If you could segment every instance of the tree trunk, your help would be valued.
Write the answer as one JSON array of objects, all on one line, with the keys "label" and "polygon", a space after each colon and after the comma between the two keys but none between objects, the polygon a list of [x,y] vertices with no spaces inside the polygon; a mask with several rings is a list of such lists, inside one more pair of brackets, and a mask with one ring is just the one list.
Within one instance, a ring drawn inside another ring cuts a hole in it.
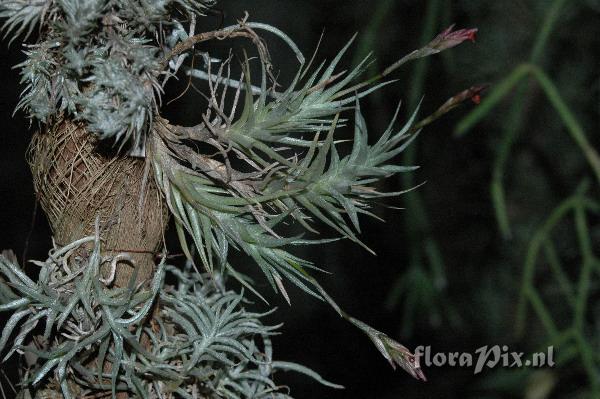
[{"label": "tree trunk", "polygon": [[[138,282],[147,281],[152,277],[155,264],[155,257],[161,245],[168,216],[168,211],[155,184],[152,171],[144,160],[117,154],[114,148],[105,148],[79,124],[65,120],[35,135],[29,151],[29,160],[33,175],[35,190],[42,207],[46,213],[56,241],[59,246],[95,233],[95,222],[98,217],[102,254],[107,257],[119,255],[113,283],[117,287],[125,287],[136,269]],[[111,278],[111,266],[109,262],[103,266],[104,278]]]},{"label": "tree trunk", "polygon": [[[108,261],[101,266],[102,277],[115,287],[126,287],[134,274],[137,283],[146,283],[153,277],[156,255],[162,244],[168,217],[168,210],[155,183],[152,171],[145,159],[134,158],[117,154],[115,149],[104,147],[80,125],[71,121],[65,120],[35,134],[30,147],[28,157],[33,176],[36,194],[48,218],[57,246],[63,246],[83,237],[95,234],[97,219],[101,244],[101,254],[104,259],[115,259],[115,263]],[[63,398],[59,388],[52,379],[44,389],[39,389],[35,397],[40,399]],[[94,247],[91,242],[87,247],[83,247],[77,255],[87,258]],[[128,393],[118,393],[118,399],[128,398]],[[108,362],[106,371],[110,371],[111,366]]]}]

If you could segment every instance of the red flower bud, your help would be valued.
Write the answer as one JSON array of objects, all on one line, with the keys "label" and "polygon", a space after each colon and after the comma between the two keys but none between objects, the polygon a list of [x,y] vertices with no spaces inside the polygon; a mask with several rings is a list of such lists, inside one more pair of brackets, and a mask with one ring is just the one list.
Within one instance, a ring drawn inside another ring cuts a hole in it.
[{"label": "red flower bud", "polygon": [[454,31],[453,32],[454,24],[439,34],[428,46],[439,51],[454,47],[467,40],[474,42],[476,38],[477,28],[469,29],[462,29]]}]

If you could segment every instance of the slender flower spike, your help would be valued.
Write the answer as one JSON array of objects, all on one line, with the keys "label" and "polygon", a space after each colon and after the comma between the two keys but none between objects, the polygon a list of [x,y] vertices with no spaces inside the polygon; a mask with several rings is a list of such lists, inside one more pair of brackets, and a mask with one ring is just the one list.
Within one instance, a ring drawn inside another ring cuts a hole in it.
[{"label": "slender flower spike", "polygon": [[451,25],[451,26],[439,34],[428,46],[439,51],[442,51],[456,46],[467,40],[474,42],[476,38],[477,28],[467,29],[463,29],[452,31],[455,25]]},{"label": "slender flower spike", "polygon": [[449,99],[432,114],[414,125],[411,129],[416,131],[430,124],[461,104],[470,99],[473,103],[478,104],[481,102],[481,93],[487,89],[488,85],[479,85],[477,86],[473,86],[466,90],[462,91]]},{"label": "slender flower spike", "polygon": [[352,317],[346,317],[347,320],[365,333],[371,340],[375,346],[394,369],[399,366],[411,375],[418,380],[427,381],[426,377],[421,369],[420,364],[419,356],[415,356],[410,350],[385,334]]},{"label": "slender flower spike", "polygon": [[[442,32],[426,45],[419,49],[413,51],[385,69],[381,74],[376,77],[377,79],[385,77],[389,75],[401,66],[410,61],[436,54],[456,46],[467,40],[474,42],[478,28],[464,29],[453,31],[454,25],[452,25]],[[366,81],[370,83],[374,81],[373,79]],[[364,87],[364,83],[357,87]]]},{"label": "slender flower spike", "polygon": [[[418,380],[427,381],[425,376],[421,369],[420,364],[419,357],[414,355],[405,347],[385,334],[383,333],[379,333],[376,338],[380,340],[386,350],[386,352],[391,358],[387,359],[395,370],[395,364],[397,364],[411,375]],[[386,358],[385,353],[382,352]]]},{"label": "slender flower spike", "polygon": [[473,86],[468,89],[461,92],[452,97],[445,102],[442,106],[438,108],[434,114],[439,117],[447,113],[456,107],[468,100],[470,100],[476,104],[479,104],[481,100],[481,94],[487,89],[488,85],[480,85],[476,86]]}]

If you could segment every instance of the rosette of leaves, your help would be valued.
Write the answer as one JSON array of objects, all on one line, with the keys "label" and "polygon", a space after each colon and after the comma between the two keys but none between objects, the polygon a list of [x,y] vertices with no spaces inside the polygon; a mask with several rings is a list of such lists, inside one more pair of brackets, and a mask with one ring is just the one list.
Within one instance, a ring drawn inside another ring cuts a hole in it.
[{"label": "rosette of leaves", "polygon": [[[418,361],[404,346],[342,311],[311,274],[320,267],[289,252],[295,246],[321,244],[344,237],[361,245],[359,215],[374,216],[369,209],[374,200],[400,195],[377,190],[378,182],[392,175],[413,170],[414,166],[396,166],[393,159],[413,141],[419,129],[466,97],[455,97],[435,115],[415,124],[415,115],[401,127],[395,127],[395,119],[374,144],[371,144],[358,100],[389,82],[381,81],[407,61],[431,55],[473,38],[475,30],[444,31],[422,49],[417,49],[372,78],[360,81],[359,77],[370,63],[369,56],[353,70],[339,73],[338,66],[351,41],[331,61],[314,67],[284,32],[267,24],[249,22],[246,17],[237,24],[214,31],[195,33],[197,20],[211,1],[36,0],[0,1],[0,16],[6,17],[5,30],[13,38],[22,33],[31,34],[38,25],[38,41],[26,50],[27,60],[20,65],[25,89],[18,107],[34,119],[47,124],[62,115],[84,123],[89,132],[148,162],[175,221],[183,250],[191,262],[198,260],[210,275],[227,274],[260,296],[249,280],[228,261],[230,248],[244,253],[256,263],[273,288],[289,300],[285,286],[286,281],[329,303],[344,318],[363,331],[394,368],[396,363],[416,378],[424,379]],[[270,362],[270,355],[259,357],[254,341],[246,336],[261,336],[265,343],[271,330],[259,324],[259,316],[235,311],[241,299],[234,295],[215,293],[212,302],[206,302],[208,283],[197,269],[187,269],[185,273],[160,265],[149,291],[138,291],[131,285],[124,290],[107,294],[97,271],[100,253],[92,252],[75,285],[66,291],[77,293],[66,303],[49,287],[50,280],[58,286],[74,284],[72,270],[51,280],[48,271],[41,274],[38,284],[22,279],[15,266],[6,265],[4,273],[19,284],[18,294],[6,292],[5,311],[18,309],[11,320],[11,330],[29,311],[20,307],[33,305],[50,316],[48,337],[57,331],[70,316],[87,318],[86,325],[78,330],[91,332],[75,342],[59,341],[40,354],[49,360],[40,369],[42,376],[54,368],[65,393],[68,389],[67,370],[76,376],[77,385],[113,391],[122,389],[142,395],[152,389],[190,395],[188,379],[203,379],[202,387],[227,398],[260,397],[275,388],[267,377],[276,369],[294,369],[312,373],[292,364]],[[181,71],[208,82],[208,107],[199,117],[201,123],[191,127],[177,126],[160,116],[160,96],[168,79]],[[195,45],[209,40],[247,38],[254,44],[261,73],[256,82],[250,72],[252,61],[242,60],[241,79],[232,77],[230,60],[214,60],[207,53],[200,54],[205,61],[205,68],[195,69],[185,64],[190,55],[196,55]],[[267,31],[282,39],[294,52],[301,66],[292,82],[282,87],[274,78],[274,68],[266,43],[257,31]],[[340,154],[337,134],[343,125],[355,128],[352,149],[347,155]],[[202,336],[216,328],[231,327],[236,334],[208,342]],[[162,274],[168,270],[180,278],[180,289],[174,290],[163,285]],[[158,314],[170,320],[156,325],[143,322],[155,302]],[[100,365],[96,374],[85,368],[83,355],[97,357]],[[304,232],[296,236],[287,236],[283,224],[296,224]],[[324,224],[335,232],[330,238],[318,239],[314,237]],[[240,364],[258,365],[258,372],[235,371]],[[202,361],[214,361],[213,369],[199,370]],[[107,375],[102,366],[105,358],[111,364]],[[151,381],[176,380],[175,386]],[[220,378],[226,378],[225,388],[219,388]],[[138,343],[147,336],[148,348]],[[92,343],[102,344],[83,350]]]},{"label": "rosette of leaves", "polygon": [[156,37],[169,38],[187,35],[175,15],[185,19],[199,17],[212,4],[212,0],[136,1],[120,0],[7,0],[0,2],[0,17],[5,18],[4,31],[12,43],[21,33],[29,37],[39,25],[37,42],[25,50],[27,58],[20,66],[25,87],[17,109],[23,109],[32,118],[47,123],[63,114],[85,122],[89,131],[104,139],[110,139],[121,145],[127,144],[133,154],[143,154],[144,139],[150,127],[162,89],[159,78],[162,73],[159,55],[168,50],[157,43]]},{"label": "rosette of leaves", "polygon": [[[128,254],[119,254],[111,258],[103,258],[100,254],[100,239],[92,236],[84,238],[61,248],[54,248],[45,262],[35,262],[40,268],[40,278],[37,283],[28,278],[9,252],[0,255],[0,296],[2,303],[0,311],[14,311],[3,329],[0,339],[0,353],[4,350],[13,331],[18,331],[4,360],[16,352],[27,352],[40,361],[23,383],[36,385],[51,373],[55,372],[65,398],[80,397],[99,391],[130,392],[145,398],[161,398],[168,397],[189,398],[198,397],[221,398],[290,397],[271,379],[277,371],[298,371],[336,389],[341,387],[327,382],[311,370],[294,363],[273,360],[270,337],[279,326],[265,326],[260,319],[267,314],[251,313],[244,308],[244,295],[225,290],[207,274],[195,273],[190,264],[182,270],[161,262],[149,289],[140,288],[133,277],[126,289],[110,287],[110,278],[103,278],[100,270],[101,264],[112,263]],[[80,256],[78,250],[91,242],[95,245],[89,257]],[[33,336],[38,324],[44,324],[43,335]],[[165,283],[165,275],[175,281],[175,285]],[[78,383],[76,392],[69,380]]]}]

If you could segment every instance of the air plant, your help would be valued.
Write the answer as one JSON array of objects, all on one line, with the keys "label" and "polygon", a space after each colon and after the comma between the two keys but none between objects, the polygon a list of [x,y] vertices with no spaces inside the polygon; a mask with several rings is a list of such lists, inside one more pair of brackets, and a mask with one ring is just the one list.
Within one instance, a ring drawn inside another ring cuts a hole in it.
[{"label": "air plant", "polygon": [[[396,128],[396,116],[376,142],[370,145],[367,124],[360,110],[360,99],[391,82],[382,80],[406,62],[437,53],[474,38],[476,30],[445,30],[424,48],[414,51],[372,78],[358,80],[371,62],[370,55],[348,73],[337,69],[352,40],[328,63],[313,66],[284,32],[269,25],[249,21],[247,15],[236,24],[215,31],[196,33],[197,23],[213,2],[209,0],[148,1],[100,0],[1,0],[0,14],[6,21],[3,28],[10,41],[38,30],[37,42],[26,46],[26,59],[20,66],[24,88],[18,108],[43,125],[31,154],[37,190],[59,243],[41,267],[38,282],[33,282],[10,257],[0,258],[0,269],[7,283],[0,282],[1,310],[14,312],[3,331],[0,349],[8,348],[8,354],[30,352],[37,358],[21,386],[39,388],[51,374],[65,397],[107,391],[116,397],[119,392],[148,397],[220,397],[233,398],[288,397],[272,379],[277,370],[297,370],[333,387],[316,373],[301,366],[272,360],[270,339],[276,328],[262,325],[260,314],[248,312],[246,296],[228,291],[222,283],[229,276],[262,299],[261,294],[229,258],[230,249],[241,252],[260,268],[269,284],[288,301],[287,282],[330,304],[340,315],[365,333],[394,368],[397,364],[416,378],[425,380],[418,361],[405,346],[342,311],[313,276],[322,267],[292,254],[294,246],[319,245],[344,237],[361,245],[359,215],[373,216],[370,207],[373,200],[397,196],[403,192],[380,192],[376,183],[388,177],[416,169],[412,165],[394,165],[394,160],[416,137],[421,128],[465,99],[479,95],[480,87],[460,94],[430,117],[417,122],[417,109],[403,126]],[[208,82],[208,106],[194,127],[177,126],[160,115],[161,95],[170,78],[182,73]],[[142,231],[149,214],[163,215],[165,204],[173,218],[187,262],[184,270],[166,264],[165,252],[155,265],[156,247],[161,247],[164,224],[159,224],[155,241]],[[242,59],[240,75],[232,76],[232,58],[217,60],[202,52],[203,69],[187,63],[199,42],[249,38],[259,57]],[[300,65],[292,82],[284,86],[275,80],[273,61],[260,31],[272,32],[292,49]],[[348,124],[355,128],[352,150],[341,155],[335,133]],[[75,200],[72,191],[91,203],[65,211],[64,204]],[[304,233],[287,237],[281,225],[294,225]],[[325,239],[313,237],[325,225],[336,233]],[[97,146],[112,144],[110,155],[95,155]],[[118,250],[133,241],[145,246],[140,250]],[[261,67],[258,80],[249,73],[254,61]],[[33,333],[41,320],[46,321],[42,338]],[[86,233],[87,238],[73,237],[74,231]],[[177,284],[164,282],[168,273]],[[106,173],[111,179],[94,180]],[[9,339],[19,325],[17,338]]]}]

